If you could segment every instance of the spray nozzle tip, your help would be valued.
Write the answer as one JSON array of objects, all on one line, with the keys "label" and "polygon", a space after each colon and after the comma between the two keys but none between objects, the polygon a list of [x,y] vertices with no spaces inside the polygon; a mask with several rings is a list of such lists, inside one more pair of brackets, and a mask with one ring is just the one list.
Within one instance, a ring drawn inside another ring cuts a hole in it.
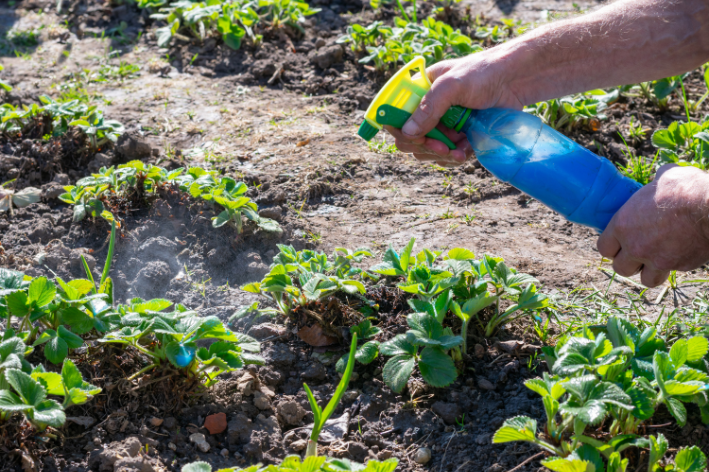
[{"label": "spray nozzle tip", "polygon": [[371,124],[365,119],[360,126],[358,131],[358,135],[364,139],[364,140],[369,141],[378,133],[379,129]]}]

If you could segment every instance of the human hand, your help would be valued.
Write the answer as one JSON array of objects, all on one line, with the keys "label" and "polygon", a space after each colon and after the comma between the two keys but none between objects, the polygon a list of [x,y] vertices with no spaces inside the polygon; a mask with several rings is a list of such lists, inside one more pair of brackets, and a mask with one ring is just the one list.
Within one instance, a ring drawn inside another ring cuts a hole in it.
[{"label": "human hand", "polygon": [[671,163],[661,167],[653,181],[636,192],[613,217],[596,243],[601,256],[613,259],[613,269],[622,276],[630,276],[641,271],[641,283],[648,287],[655,287],[666,281],[671,270],[686,271],[696,269],[709,260],[709,174],[694,167],[681,167]]},{"label": "human hand", "polygon": [[[440,119],[451,106],[456,105],[474,109],[483,109],[497,106],[517,109],[521,109],[523,105],[509,87],[505,85],[502,63],[505,55],[500,47],[458,59],[439,62],[427,69],[427,75],[432,84],[430,91],[424,96],[419,106],[401,130],[389,127],[385,127],[395,138],[396,147],[403,152],[413,153],[416,158],[422,161],[435,161],[440,165],[448,167],[462,164],[473,155],[473,151],[464,134],[455,132],[439,124]],[[450,150],[443,142],[424,136],[437,126],[456,144],[456,149]]]}]

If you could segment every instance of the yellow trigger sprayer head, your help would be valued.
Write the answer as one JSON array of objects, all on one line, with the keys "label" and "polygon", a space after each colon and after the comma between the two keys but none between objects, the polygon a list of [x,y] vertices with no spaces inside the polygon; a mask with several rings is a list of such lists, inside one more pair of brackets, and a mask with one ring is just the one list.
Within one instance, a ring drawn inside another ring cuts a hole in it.
[{"label": "yellow trigger sprayer head", "polygon": [[[371,140],[384,125],[389,125],[400,129],[419,105],[423,97],[431,89],[431,83],[428,79],[425,68],[426,62],[422,56],[417,56],[403,67],[386,83],[373,100],[365,114],[365,118],[358,131],[358,135],[367,141]],[[463,116],[467,117],[470,111],[458,106],[454,106],[446,112],[441,121],[452,129],[458,123],[463,124]],[[452,150],[456,146],[439,129],[433,129],[426,136],[442,141]]]}]

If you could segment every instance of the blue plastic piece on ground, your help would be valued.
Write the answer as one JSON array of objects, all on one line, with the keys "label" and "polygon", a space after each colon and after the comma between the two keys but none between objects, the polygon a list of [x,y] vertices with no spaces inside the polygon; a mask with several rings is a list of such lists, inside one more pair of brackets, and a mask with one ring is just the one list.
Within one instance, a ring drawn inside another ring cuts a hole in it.
[{"label": "blue plastic piece on ground", "polygon": [[484,110],[474,110],[461,129],[470,142],[480,163],[499,179],[509,183],[573,222],[594,228],[601,233],[619,208],[641,187],[639,183],[621,174],[610,161],[589,151],[543,123],[538,117],[512,109],[492,108]]},{"label": "blue plastic piece on ground", "polygon": [[178,352],[175,356],[175,361],[178,367],[183,368],[187,367],[194,359],[196,351],[194,347],[181,345]]}]

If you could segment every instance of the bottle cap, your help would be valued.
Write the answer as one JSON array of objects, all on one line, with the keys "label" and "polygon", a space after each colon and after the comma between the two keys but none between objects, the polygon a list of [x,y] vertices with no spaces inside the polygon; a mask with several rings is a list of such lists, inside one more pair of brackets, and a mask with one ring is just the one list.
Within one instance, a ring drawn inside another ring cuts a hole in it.
[{"label": "bottle cap", "polygon": [[461,123],[461,119],[468,109],[458,106],[451,106],[441,118],[440,122],[450,129],[455,129],[458,131],[460,130],[455,127]]},{"label": "bottle cap", "polygon": [[379,129],[372,125],[365,119],[360,126],[358,131],[358,135],[368,142],[370,140],[378,133]]}]

